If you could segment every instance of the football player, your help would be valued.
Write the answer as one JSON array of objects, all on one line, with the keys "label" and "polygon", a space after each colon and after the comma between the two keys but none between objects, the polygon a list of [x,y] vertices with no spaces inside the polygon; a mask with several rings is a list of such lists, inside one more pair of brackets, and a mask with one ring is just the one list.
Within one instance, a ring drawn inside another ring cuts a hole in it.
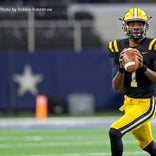
[{"label": "football player", "polygon": [[[149,27],[149,21],[152,17],[148,17],[146,13],[142,9],[138,8],[132,8],[128,10],[128,11],[121,20],[122,20],[123,30],[127,38],[114,40],[109,42],[108,47],[108,51],[110,56],[112,57],[113,65],[112,76],[113,74],[112,83],[112,87],[114,91],[118,92],[122,90],[124,97],[124,101],[122,105],[119,110],[124,112],[122,116],[110,126],[109,135],[110,139],[111,151],[112,156],[123,156],[123,145],[122,138],[126,133],[131,132],[134,136],[140,148],[147,152],[152,156],[156,156],[156,144],[153,137],[152,132],[150,120],[155,116],[156,110],[154,92],[156,80],[156,38],[150,38],[146,37]],[[124,49],[130,47],[135,48],[139,51],[138,58],[140,62],[140,66],[136,71],[132,72],[128,72],[124,69],[123,64]]]}]

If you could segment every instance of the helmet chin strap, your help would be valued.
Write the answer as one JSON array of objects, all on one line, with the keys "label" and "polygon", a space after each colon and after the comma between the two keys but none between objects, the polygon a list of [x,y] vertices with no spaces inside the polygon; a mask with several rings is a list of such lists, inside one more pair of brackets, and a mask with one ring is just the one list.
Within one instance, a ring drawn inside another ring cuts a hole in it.
[{"label": "helmet chin strap", "polygon": [[129,39],[131,39],[135,41],[141,40],[144,39],[144,35],[142,34],[129,34],[128,37],[129,35]]},{"label": "helmet chin strap", "polygon": [[131,34],[131,30],[127,27],[129,26],[126,26],[127,32],[127,36],[128,34],[129,39],[131,39],[135,41],[142,40],[145,38],[145,31],[146,27],[144,25],[144,27],[140,33],[138,34]]},{"label": "helmet chin strap", "polygon": [[141,40],[145,38],[145,29],[144,29],[139,33],[134,34],[136,33],[133,34],[133,32],[132,34],[130,30],[129,29],[127,34],[129,38],[130,39],[131,39],[135,41]]}]

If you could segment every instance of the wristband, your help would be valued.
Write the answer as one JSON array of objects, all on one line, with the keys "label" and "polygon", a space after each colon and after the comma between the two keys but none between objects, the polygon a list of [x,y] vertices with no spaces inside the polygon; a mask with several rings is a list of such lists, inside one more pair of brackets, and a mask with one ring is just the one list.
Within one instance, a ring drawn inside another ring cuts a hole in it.
[{"label": "wristband", "polygon": [[147,66],[143,64],[143,65],[140,69],[140,70],[143,74],[147,69]]},{"label": "wristband", "polygon": [[125,71],[125,69],[120,67],[119,70],[120,73],[124,73]]}]

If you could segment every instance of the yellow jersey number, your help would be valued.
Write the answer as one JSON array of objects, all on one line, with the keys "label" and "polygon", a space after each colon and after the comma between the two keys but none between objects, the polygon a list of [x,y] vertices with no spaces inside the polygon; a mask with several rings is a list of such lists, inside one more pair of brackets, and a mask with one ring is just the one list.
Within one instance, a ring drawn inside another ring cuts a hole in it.
[{"label": "yellow jersey number", "polygon": [[136,79],[136,72],[134,72],[136,71],[132,72],[131,77],[131,81],[130,86],[133,87],[138,87]]}]

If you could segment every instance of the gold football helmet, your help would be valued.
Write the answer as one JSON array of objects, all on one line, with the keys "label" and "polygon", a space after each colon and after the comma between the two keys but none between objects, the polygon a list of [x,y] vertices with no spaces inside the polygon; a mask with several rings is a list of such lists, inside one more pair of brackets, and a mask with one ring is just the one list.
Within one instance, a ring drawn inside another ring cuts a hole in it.
[{"label": "gold football helmet", "polygon": [[[149,21],[151,18],[152,17],[148,18],[148,17],[144,11],[139,8],[132,8],[128,10],[128,11],[122,19],[119,19],[123,21],[122,22],[123,27],[122,28],[125,34],[126,35],[131,39],[136,40],[145,38],[146,34],[147,35],[149,27]],[[135,33],[134,34],[135,30],[134,29],[136,28],[130,29],[128,25],[131,22],[136,22],[134,21],[142,22],[144,26],[142,29],[136,30],[139,32]]]}]

